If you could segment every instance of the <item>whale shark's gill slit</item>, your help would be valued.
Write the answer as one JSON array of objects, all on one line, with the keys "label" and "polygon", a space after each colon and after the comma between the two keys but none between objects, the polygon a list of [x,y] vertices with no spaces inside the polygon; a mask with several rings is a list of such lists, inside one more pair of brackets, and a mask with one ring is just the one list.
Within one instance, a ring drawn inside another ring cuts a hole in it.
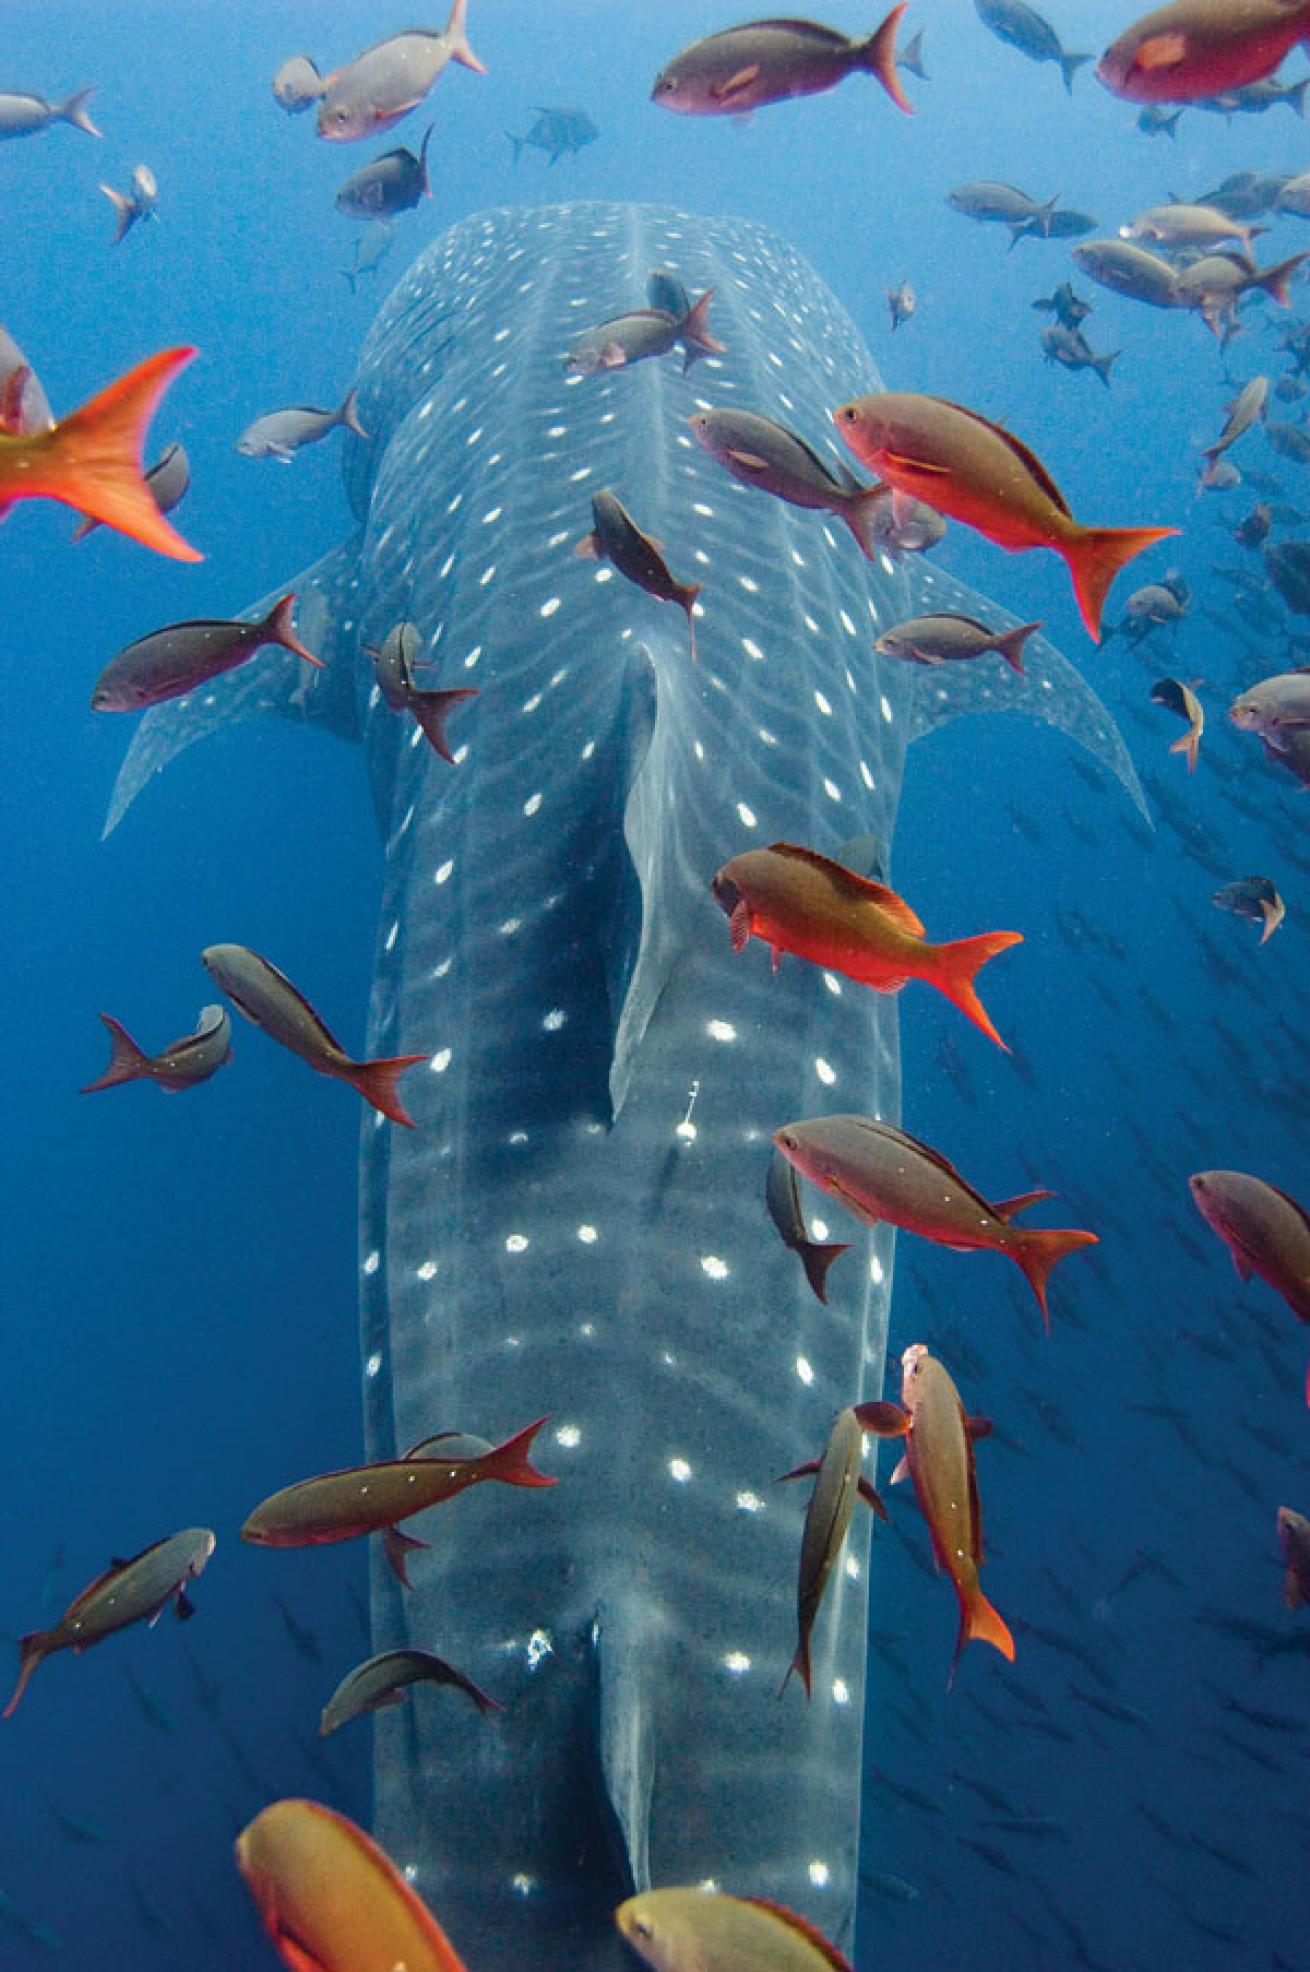
[{"label": "whale shark's gill slit", "polygon": [[648,1712],[640,1700],[650,1668],[648,1660],[660,1627],[645,1614],[633,1621],[631,1607],[636,1591],[630,1582],[608,1593],[599,1603],[590,1631],[594,1681],[594,1727],[600,1801],[608,1822],[612,1852],[621,1873],[620,1899],[651,1888],[649,1853],[650,1816],[655,1783],[656,1744]]}]

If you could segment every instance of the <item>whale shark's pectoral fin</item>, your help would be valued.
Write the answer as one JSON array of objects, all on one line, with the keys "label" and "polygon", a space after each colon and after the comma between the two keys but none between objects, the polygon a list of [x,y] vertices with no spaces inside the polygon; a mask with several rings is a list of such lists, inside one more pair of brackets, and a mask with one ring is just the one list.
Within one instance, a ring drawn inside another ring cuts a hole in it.
[{"label": "whale shark's pectoral fin", "polygon": [[325,667],[321,670],[289,662],[285,652],[269,647],[241,667],[178,699],[151,709],[142,717],[114,786],[103,834],[109,836],[144,785],[195,741],[224,726],[271,713],[354,740],[360,739],[355,678],[355,632],[343,629],[353,618],[352,600],[357,578],[359,537],[330,552],[290,583],[280,583],[268,596],[242,612],[240,621],[261,621],[279,597],[293,590],[296,597],[297,634]]},{"label": "whale shark's pectoral fin", "polygon": [[628,1601],[616,1598],[601,1601],[590,1629],[596,1680],[596,1727],[601,1795],[618,1861],[629,1880],[628,1896],[650,1890],[649,1843],[650,1812],[654,1786],[655,1736],[644,1696],[649,1687],[653,1641],[649,1621],[636,1619]]},{"label": "whale shark's pectoral fin", "polygon": [[[927,669],[915,667],[905,729],[910,741],[965,713],[1015,711],[1057,727],[1084,746],[1122,784],[1143,816],[1149,820],[1149,811],[1137,773],[1113,717],[1079,671],[1043,636],[1033,633],[1024,645],[1024,672],[1018,675],[999,657],[937,665]],[[1020,626],[1017,616],[1002,624],[996,620],[1006,613],[967,585],[934,566],[919,573],[913,595],[919,609],[978,617],[999,631]],[[896,659],[879,659],[882,666],[903,669]]]}]

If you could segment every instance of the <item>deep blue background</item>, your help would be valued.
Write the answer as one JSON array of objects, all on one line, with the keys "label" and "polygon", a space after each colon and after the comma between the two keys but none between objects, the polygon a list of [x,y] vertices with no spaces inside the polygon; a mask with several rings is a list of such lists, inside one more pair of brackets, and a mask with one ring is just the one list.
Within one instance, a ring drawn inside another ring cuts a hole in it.
[{"label": "deep blue background", "polygon": [[[194,340],[203,355],[170,393],[156,432],[186,440],[196,483],[179,520],[208,558],[198,569],[165,562],[106,532],[73,550],[63,509],[23,507],[0,535],[0,830],[5,846],[1,1474],[6,1529],[0,1619],[12,1635],[47,1622],[106,1560],[197,1520],[221,1535],[185,1636],[171,1622],[46,1666],[0,1741],[0,1889],[87,1969],[270,1966],[230,1860],[231,1834],[271,1794],[306,1791],[368,1816],[367,1726],[317,1749],[317,1710],[362,1646],[363,1551],[268,1555],[238,1543],[241,1518],[274,1485],[359,1453],[353,1173],[360,1106],[241,1024],[233,1069],[181,1101],[138,1087],[86,1102],[75,1091],[102,1068],[101,1008],[158,1048],[210,997],[199,949],[230,938],[270,953],[352,1046],[363,1035],[380,858],[360,759],[300,732],[246,725],[183,756],[106,844],[99,832],[129,723],[88,711],[96,671],[123,643],[169,619],[232,612],[292,575],[347,531],[333,439],[284,471],[232,451],[242,425],[278,403],[340,400],[377,300],[433,231],[483,206],[567,196],[655,200],[767,219],[801,245],[858,318],[891,383],[963,398],[1036,444],[1082,518],[1184,526],[1135,576],[1182,566],[1200,603],[1230,604],[1210,565],[1242,559],[1223,532],[1255,496],[1194,497],[1197,444],[1217,432],[1231,383],[1203,325],[1094,293],[1093,344],[1125,350],[1111,388],[1043,365],[1031,301],[1072,271],[1065,248],[970,225],[942,204],[953,183],[993,175],[1095,212],[1107,232],[1170,192],[1193,196],[1236,168],[1303,169],[1305,130],[1284,107],[1261,119],[1185,116],[1176,142],[1148,140],[1085,71],[1073,89],[990,38],[964,1],[916,4],[930,75],[908,120],[865,81],[735,124],[668,117],[648,104],[650,80],[675,48],[743,8],[472,0],[471,37],[490,74],[450,69],[432,98],[434,201],[401,221],[393,258],[353,300],[342,277],[357,229],[331,209],[334,187],[376,149],[421,136],[426,110],[375,146],[329,147],[273,105],[269,77],[298,48],[330,66],[409,18],[376,5],[9,3],[0,34],[0,84],[60,97],[92,79],[103,144],[65,127],[0,148],[4,316],[63,412],[152,348]],[[1242,1289],[1186,1197],[1190,1170],[1236,1165],[1307,1196],[1303,1024],[1307,802],[1222,717],[1233,690],[1284,661],[1278,636],[1262,662],[1197,613],[1176,637],[1092,650],[1054,557],[1011,559],[955,528],[940,559],[1052,634],[1096,682],[1195,839],[1139,830],[1119,789],[1083,779],[1067,741],[1019,720],[964,721],[914,750],[894,876],[940,936],[1014,924],[1028,942],[989,975],[988,1003],[1032,1079],[918,988],[904,999],[905,1121],[997,1195],[1049,1182],[1104,1245],[1056,1274],[1049,1344],[1018,1276],[995,1262],[902,1243],[892,1346],[930,1339],[1004,1436],[980,1454],[997,1603],[1089,1653],[1092,1669],[1023,1630],[1015,1672],[979,1648],[944,1689],[955,1615],[948,1587],[922,1578],[923,1528],[902,1498],[874,1564],[878,1705],[869,1722],[867,1963],[1146,1967],[1167,1953],[1212,1967],[1305,1963],[1306,1653],[1267,1662],[1198,1618],[1207,1607],[1306,1640],[1280,1602],[1275,1507],[1310,1509],[1303,1333],[1258,1283]],[[1145,701],[1160,671],[1202,681],[1212,720],[1195,780],[1164,750],[1177,729]],[[602,139],[555,169],[505,143],[542,102],[585,106]],[[1270,946],[1208,904],[1216,881],[1256,871],[1280,882],[1290,921]],[[95,188],[145,159],[160,179],[160,221],[111,250],[112,213]],[[1276,311],[1255,306],[1228,356],[1230,380],[1275,368]],[[1063,1836],[998,1832],[960,1773],[1065,1826]],[[1100,49],[1131,9],[1060,6],[1065,45]],[[1253,435],[1237,450],[1310,510],[1310,481]],[[892,342],[883,291],[908,275],[921,308]],[[221,1688],[224,1732],[199,1704],[187,1650]],[[321,1666],[297,1653],[273,1591],[319,1639]],[[1262,260],[1310,245],[1305,222],[1280,219]],[[0,1921],[0,1966],[35,1963],[39,1949]],[[1114,1587],[1147,1546],[1177,1576]],[[870,8],[831,1],[824,17],[853,31],[873,25]],[[170,1732],[142,1716],[127,1665],[174,1721]],[[104,1842],[76,1843],[50,1807],[96,1823]],[[1071,1685],[1140,1712],[1117,1722],[1089,1709]],[[1175,1405],[1193,1439],[1136,1410]],[[1233,1700],[1286,1717],[1277,1728],[1234,1715]]]}]

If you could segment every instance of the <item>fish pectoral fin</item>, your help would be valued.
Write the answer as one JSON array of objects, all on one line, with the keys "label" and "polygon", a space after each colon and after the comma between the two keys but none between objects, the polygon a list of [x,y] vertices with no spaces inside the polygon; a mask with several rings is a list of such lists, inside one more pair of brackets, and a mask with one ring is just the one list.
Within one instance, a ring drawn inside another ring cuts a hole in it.
[{"label": "fish pectoral fin", "polygon": [[737,71],[720,84],[716,84],[712,92],[718,102],[729,105],[735,96],[742,94],[758,79],[760,72],[759,64],[750,64]]},{"label": "fish pectoral fin", "polygon": [[1176,66],[1184,60],[1188,51],[1188,43],[1185,34],[1177,32],[1155,35],[1144,41],[1136,51],[1134,66],[1141,72],[1150,73]]},{"label": "fish pectoral fin", "polygon": [[991,1435],[994,1428],[992,1420],[981,1416],[970,1416],[965,1419],[966,1434],[972,1442],[978,1442]]},{"label": "fish pectoral fin", "polygon": [[824,1188],[858,1219],[866,1225],[874,1226],[882,1222],[876,1214],[871,1214],[868,1208],[850,1194],[835,1177],[829,1177],[825,1183]]},{"label": "fish pectoral fin", "polygon": [[893,1438],[906,1436],[910,1428],[909,1416],[902,1406],[889,1400],[873,1400],[855,1406],[855,1416],[862,1430],[869,1434],[884,1438]]},{"label": "fish pectoral fin", "polygon": [[777,1484],[797,1478],[816,1475],[820,1468],[821,1460],[813,1459],[805,1462],[780,1476]]},{"label": "fish pectoral fin", "polygon": [[592,532],[583,537],[576,545],[573,551],[575,557],[596,560],[602,559],[603,555],[596,534]]},{"label": "fish pectoral fin", "polygon": [[628,360],[626,353],[621,344],[616,341],[612,341],[603,345],[599,353],[599,363],[602,368],[616,368],[624,366]]},{"label": "fish pectoral fin", "polygon": [[414,1550],[425,1548],[428,1544],[392,1525],[383,1531],[383,1545],[387,1560],[402,1587],[408,1589],[413,1587],[408,1575],[408,1557]]},{"label": "fish pectoral fin", "polygon": [[860,1498],[884,1523],[890,1519],[887,1510],[880,1496],[869,1478],[865,1474],[860,1474],[857,1481],[857,1490]]},{"label": "fish pectoral fin", "polygon": [[730,449],[727,456],[733,467],[739,470],[762,473],[768,470],[768,462],[758,455],[742,451]]},{"label": "fish pectoral fin", "polygon": [[1245,1253],[1235,1244],[1231,1244],[1229,1248],[1235,1270],[1240,1280],[1244,1282],[1248,1281],[1254,1276],[1255,1270],[1253,1265]]},{"label": "fish pectoral fin", "polygon": [[879,456],[880,466],[916,474],[944,478],[949,477],[949,468],[926,460],[889,451],[883,451]]},{"label": "fish pectoral fin", "polygon": [[174,1613],[177,1621],[188,1621],[196,1615],[196,1607],[184,1590],[179,1590],[174,1599]]},{"label": "fish pectoral fin", "polygon": [[902,1483],[909,1477],[909,1468],[908,1457],[903,1455],[891,1473],[889,1483],[895,1485]]}]

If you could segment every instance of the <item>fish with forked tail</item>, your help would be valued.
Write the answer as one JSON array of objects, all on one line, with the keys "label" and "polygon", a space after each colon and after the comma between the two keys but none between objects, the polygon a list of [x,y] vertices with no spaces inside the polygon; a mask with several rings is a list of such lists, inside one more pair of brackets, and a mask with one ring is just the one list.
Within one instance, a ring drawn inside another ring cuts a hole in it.
[{"label": "fish with forked tail", "polygon": [[862,42],[818,23],[797,19],[760,20],[724,30],[691,44],[663,68],[651,90],[652,101],[666,108],[693,116],[741,114],[785,99],[827,91],[857,70],[873,74],[899,109],[913,113],[897,76],[896,32],[907,5],[899,3],[868,38]]}]

